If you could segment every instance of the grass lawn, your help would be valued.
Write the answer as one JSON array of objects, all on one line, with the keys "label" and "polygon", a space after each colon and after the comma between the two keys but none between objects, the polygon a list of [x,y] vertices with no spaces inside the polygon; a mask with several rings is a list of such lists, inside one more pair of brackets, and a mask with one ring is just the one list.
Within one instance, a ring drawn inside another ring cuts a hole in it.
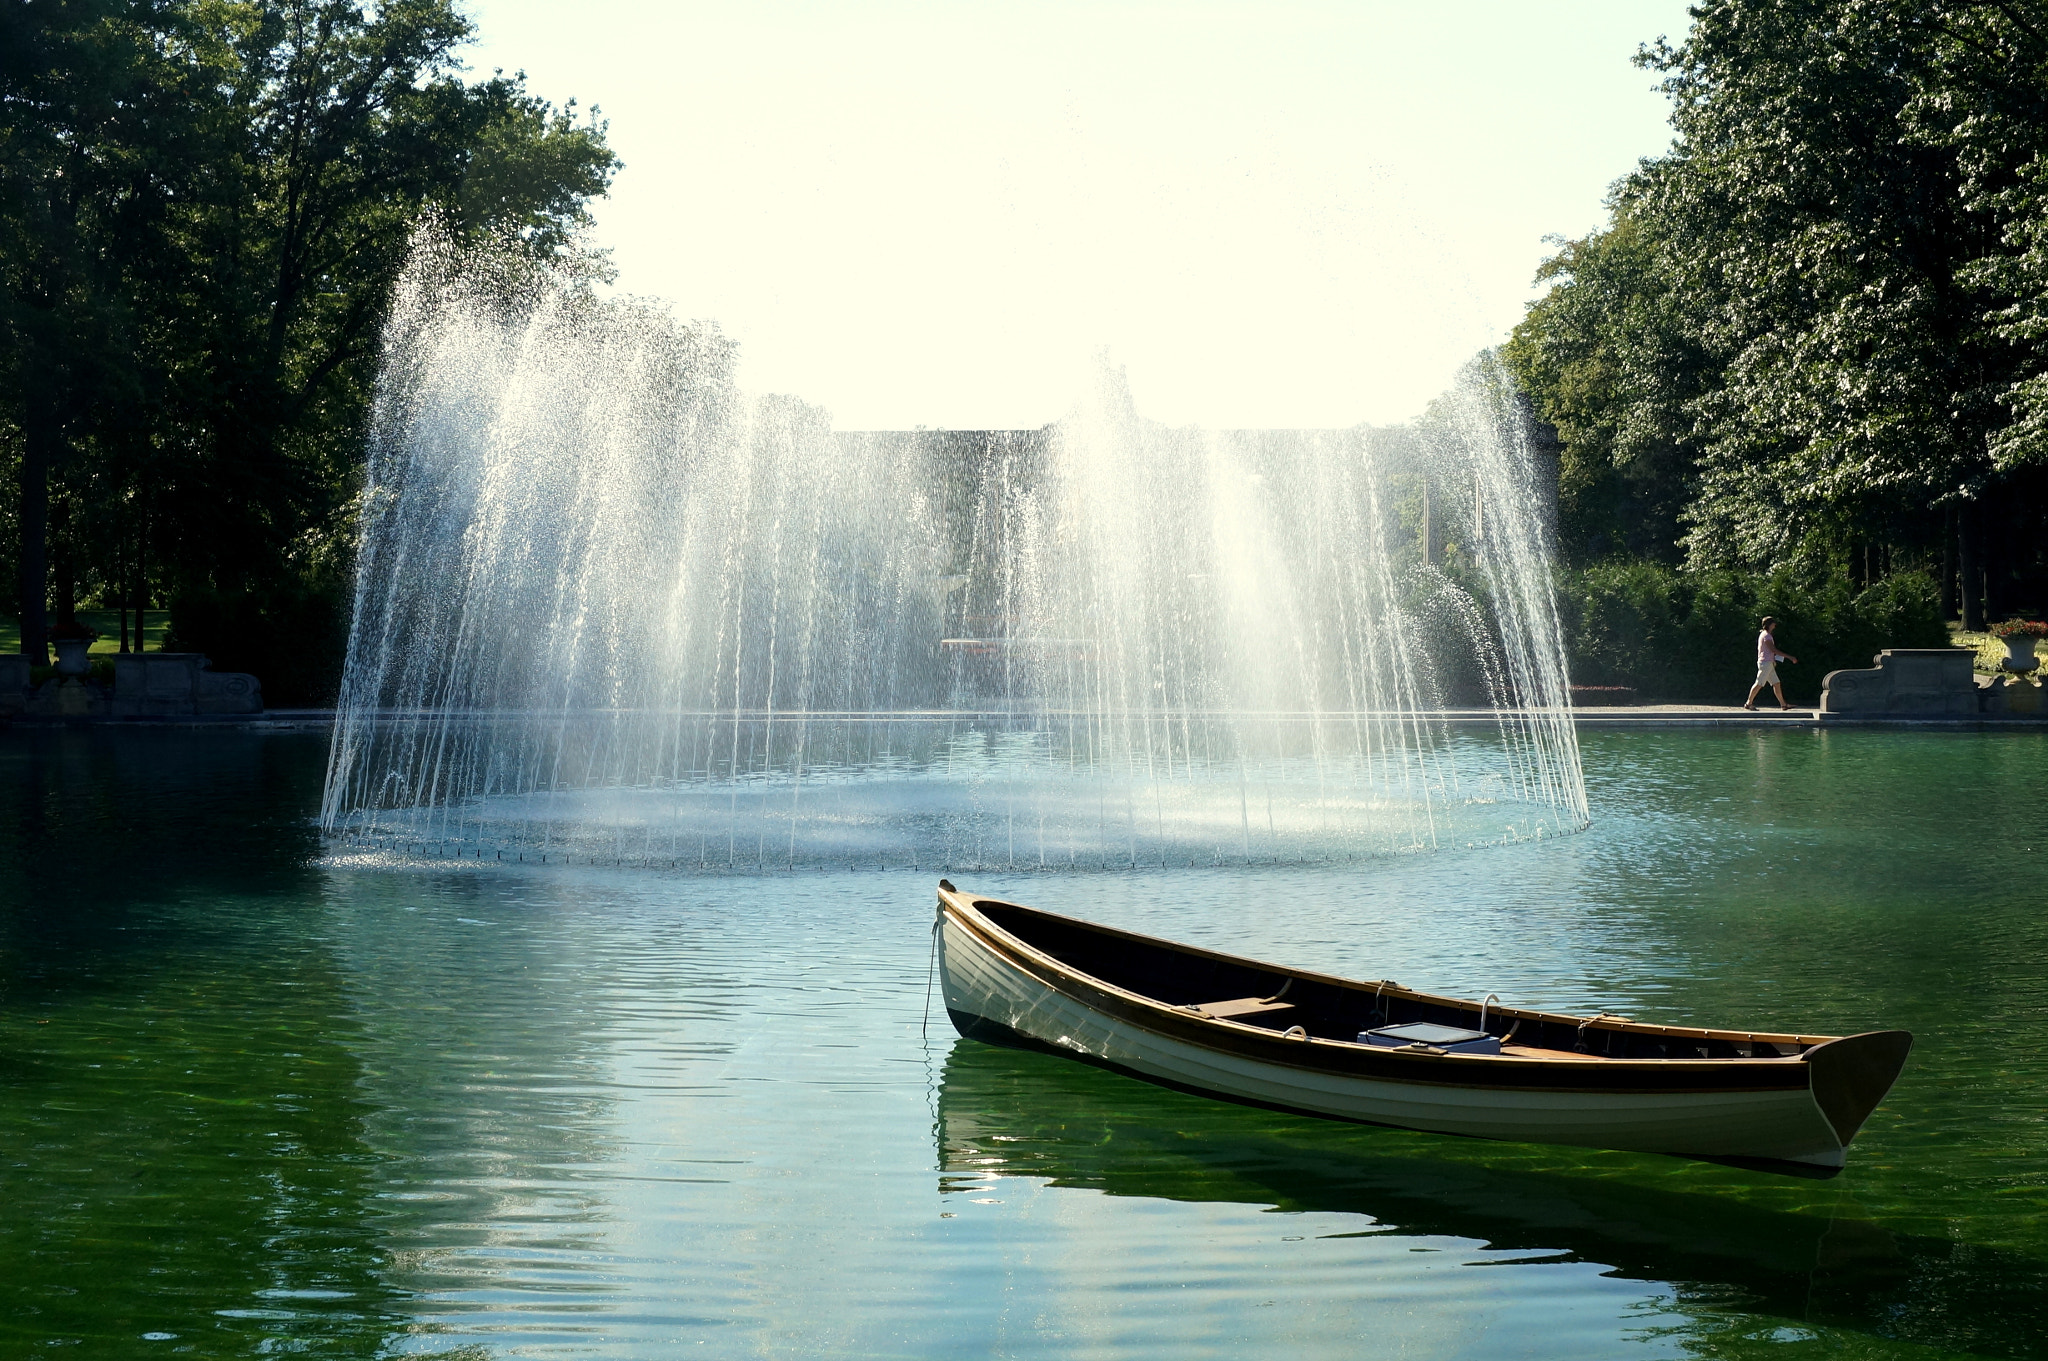
[{"label": "grass lawn", "polygon": [[[89,650],[92,655],[116,655],[119,650],[119,612],[115,610],[82,609],[76,612],[80,622],[100,634]],[[144,643],[146,650],[161,650],[164,636],[168,628],[168,611],[150,610],[145,615]],[[0,654],[19,652],[20,630],[17,616],[0,616]],[[134,623],[131,615],[131,647]]]},{"label": "grass lawn", "polygon": [[[2004,643],[1988,633],[1967,632],[1951,623],[1951,638],[1955,646],[1974,648],[1977,653],[1972,667],[1977,674],[2001,674],[2001,661],[2007,655]],[[2042,655],[2048,658],[2048,640],[2044,640]]]}]

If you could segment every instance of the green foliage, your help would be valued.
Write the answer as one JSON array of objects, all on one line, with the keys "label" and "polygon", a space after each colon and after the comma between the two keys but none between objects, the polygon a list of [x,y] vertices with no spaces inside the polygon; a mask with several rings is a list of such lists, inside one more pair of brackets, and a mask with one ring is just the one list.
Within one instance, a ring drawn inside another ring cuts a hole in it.
[{"label": "green foliage", "polygon": [[1815,579],[1787,569],[1768,574],[1727,570],[1691,573],[1649,562],[1616,560],[1565,573],[1560,585],[1573,681],[1586,685],[1631,685],[1651,699],[1739,703],[1755,679],[1755,639],[1763,616],[1776,616],[1779,649],[1801,659],[1778,668],[1789,700],[1799,704],[1816,702],[1826,673],[1834,669],[1868,667],[1883,648],[1924,648],[1950,645],[1934,582],[1920,574],[1899,574],[1858,593],[1837,577]]},{"label": "green foliage", "polygon": [[1998,0],[1709,0],[1680,45],[1648,48],[1639,60],[1665,77],[1676,142],[1615,186],[1611,227],[1560,247],[1538,278],[1552,282],[1504,350],[1518,380],[1566,445],[1560,529],[1568,557],[1585,562],[1617,551],[1670,560],[1678,538],[1693,568],[1841,565],[1875,542],[1936,558],[1956,506],[1989,537],[2005,578],[2048,580],[2048,567],[2022,527],[2048,500],[2048,481],[2028,471],[2048,465],[2048,20],[2038,4]]},{"label": "green foliage", "polygon": [[1682,512],[1697,488],[1693,468],[1697,455],[1686,410],[1712,377],[1712,367],[1687,325],[1677,296],[1665,285],[1661,242],[1640,217],[1618,215],[1612,228],[1560,246],[1537,275],[1552,284],[1501,349],[1502,360],[1531,399],[1535,414],[1555,428],[1563,445],[1558,511],[1561,543],[1569,557],[1597,559],[1619,551],[1662,561],[1678,560]]},{"label": "green foliage", "polygon": [[1692,405],[1706,436],[1689,550],[1696,565],[1788,562],[1808,538],[1979,489],[1987,472],[1986,437],[2005,420],[1993,396],[2016,356],[1985,322],[1992,300],[1966,284],[1965,267],[1998,249],[1998,223],[1971,200],[1966,169],[1928,98],[1945,79],[1939,24],[1951,6],[1939,0],[1879,7],[1848,0],[1744,0],[1702,8],[1684,46],[1647,53],[1646,63],[1666,72],[1680,147],[1630,179],[1620,202],[1654,218],[1672,241],[1670,278],[1722,366],[1718,381]]},{"label": "green foliage", "polygon": [[[28,604],[43,604],[36,557],[48,548],[57,601],[131,596],[139,557],[156,598],[265,597],[281,589],[323,596],[340,589],[386,300],[418,223],[430,218],[459,240],[490,238],[539,259],[578,256],[587,200],[605,192],[616,167],[601,121],[528,95],[521,75],[465,83],[457,54],[472,29],[450,0],[392,0],[367,8],[347,0],[29,0],[0,7],[0,390],[0,461],[17,483],[6,533],[29,566]],[[48,527],[37,505],[48,485]]]},{"label": "green foliage", "polygon": [[1998,337],[2017,343],[2027,359],[1999,399],[2015,414],[2012,422],[1990,436],[1991,461],[1999,471],[2048,465],[2048,152],[2037,152],[2012,185],[1994,197],[2007,224],[2003,242],[2009,251],[1974,262],[1964,276],[1971,284],[2011,300],[1988,313]]}]

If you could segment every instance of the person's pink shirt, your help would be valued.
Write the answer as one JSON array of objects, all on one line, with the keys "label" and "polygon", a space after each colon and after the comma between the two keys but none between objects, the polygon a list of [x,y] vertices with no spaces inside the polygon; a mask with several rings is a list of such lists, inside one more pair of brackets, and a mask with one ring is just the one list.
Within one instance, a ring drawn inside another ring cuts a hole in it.
[{"label": "person's pink shirt", "polygon": [[1778,652],[1775,648],[1772,634],[1768,631],[1759,632],[1757,643],[1757,659],[1759,668],[1785,658],[1785,654]]}]

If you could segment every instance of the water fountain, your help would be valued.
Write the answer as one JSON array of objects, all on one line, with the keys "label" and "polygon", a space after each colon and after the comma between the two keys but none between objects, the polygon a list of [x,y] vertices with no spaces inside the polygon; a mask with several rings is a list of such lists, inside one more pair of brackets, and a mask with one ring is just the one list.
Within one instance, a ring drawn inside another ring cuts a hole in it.
[{"label": "water fountain", "polygon": [[390,325],[375,421],[349,658],[323,809],[324,827],[344,843],[468,857],[761,869],[827,865],[1044,868],[1313,861],[1561,833],[1587,821],[1539,507],[1520,419],[1499,378],[1478,365],[1421,422],[1398,430],[1235,432],[1170,429],[1142,419],[1111,368],[1070,417],[1040,432],[836,434],[823,412],[788,398],[748,398],[734,386],[730,343],[642,301],[601,299],[572,279],[523,275],[426,247],[406,278]]}]

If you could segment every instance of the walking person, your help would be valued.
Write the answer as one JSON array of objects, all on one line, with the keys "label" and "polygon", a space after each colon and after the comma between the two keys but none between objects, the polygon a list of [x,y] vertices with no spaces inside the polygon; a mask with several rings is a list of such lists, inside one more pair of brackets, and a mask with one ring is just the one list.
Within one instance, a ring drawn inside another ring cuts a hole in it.
[{"label": "walking person", "polygon": [[1776,618],[1767,616],[1762,619],[1756,647],[1758,668],[1755,682],[1743,707],[1754,712],[1757,707],[1756,700],[1767,684],[1772,688],[1782,710],[1789,710],[1776,669],[1776,663],[1782,661],[1797,664],[1797,658],[1778,650],[1774,638]]}]

